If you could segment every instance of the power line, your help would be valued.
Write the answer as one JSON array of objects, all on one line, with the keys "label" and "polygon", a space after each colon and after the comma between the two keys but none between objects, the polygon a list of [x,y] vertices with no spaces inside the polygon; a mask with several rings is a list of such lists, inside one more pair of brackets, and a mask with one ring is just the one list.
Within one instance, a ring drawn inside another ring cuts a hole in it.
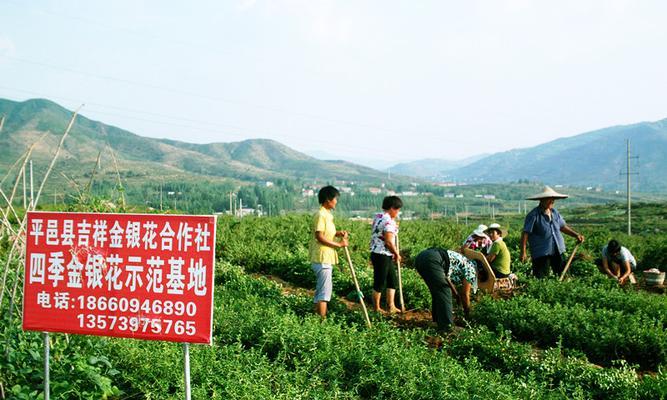
[{"label": "power line", "polygon": [[[397,130],[379,126],[351,121],[342,120],[319,115],[297,112],[276,107],[236,100],[221,98],[159,85],[92,73],[67,67],[59,66],[39,61],[10,56],[5,54],[0,54],[1,57],[22,63],[33,65],[44,68],[62,71],[92,78],[116,82],[138,87],[202,99],[210,101],[219,102],[255,108],[280,114],[291,115],[303,118],[322,121],[341,125],[345,125],[385,132],[399,134],[409,137],[412,133],[401,130]],[[422,132],[432,135],[441,135],[443,132]],[[450,141],[453,143],[464,143],[460,141]]]},{"label": "power line", "polygon": [[[174,43],[180,46],[187,48],[197,47],[202,49],[209,53],[214,53],[236,57],[240,56],[249,57],[267,62],[271,61],[264,57],[260,57],[251,53],[228,52],[222,51],[218,48],[195,41],[187,41],[159,35],[149,32],[144,32],[116,25],[109,24],[105,21],[101,21],[70,14],[59,13],[42,9],[33,9],[31,11],[50,16],[61,18],[67,18],[80,24],[84,24],[92,26],[96,28],[102,27],[114,31],[123,31],[128,34],[139,37],[149,38],[151,40],[162,43]],[[5,2],[21,7],[25,7],[25,4],[15,0],[4,0]]]}]

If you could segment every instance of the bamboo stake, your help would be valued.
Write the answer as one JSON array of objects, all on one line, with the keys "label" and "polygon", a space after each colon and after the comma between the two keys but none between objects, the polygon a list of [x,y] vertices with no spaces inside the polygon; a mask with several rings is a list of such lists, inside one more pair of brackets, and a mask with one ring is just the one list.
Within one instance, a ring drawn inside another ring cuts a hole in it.
[{"label": "bamboo stake", "polygon": [[[64,141],[72,127],[79,110],[80,110],[83,105],[74,112],[70,121],[61,139],[58,147],[42,181],[36,197],[33,199],[32,192],[32,167],[31,170],[31,199],[30,208],[35,209],[42,191],[51,171],[54,166],[64,142]],[[6,283],[6,277],[11,258],[15,251],[20,238],[24,231],[27,219],[27,212],[23,218],[15,240],[12,245],[3,276],[2,290],[0,293],[0,304],[1,306],[4,295]],[[20,266],[20,264],[16,271],[16,278],[14,283],[14,287],[12,291],[12,297],[10,300],[10,318],[13,311],[13,303],[16,292],[18,286]],[[26,155],[26,159],[24,161],[24,167],[29,155]],[[21,253],[23,253],[24,247],[20,247]]]},{"label": "bamboo stake", "polygon": [[[11,262],[17,245],[18,241],[19,234],[13,243],[6,261],[5,268],[3,274],[2,284],[0,287],[0,308],[1,308],[4,295],[6,287],[6,280]],[[23,227],[23,223],[25,223],[25,218],[22,223],[20,230],[19,228],[19,233],[21,232]]]},{"label": "bamboo stake", "polygon": [[23,202],[24,210],[27,210],[27,192],[26,183],[25,168],[22,168],[21,171],[23,187]]},{"label": "bamboo stake", "polygon": [[[26,166],[37,143],[38,143],[48,134],[43,134],[37,141],[32,144],[26,152],[19,173],[16,178],[12,191],[10,198],[10,203],[12,203],[16,193],[18,187],[22,176],[24,187],[24,204],[26,199],[25,186],[26,188],[25,182]],[[7,178],[10,175],[7,175],[3,180]],[[27,210],[27,206],[23,208]],[[21,159],[20,157],[16,163]]]},{"label": "bamboo stake", "polygon": [[363,297],[363,293],[361,292],[359,284],[356,275],[351,259],[348,247],[344,247],[346,257],[348,264],[359,299],[360,304],[361,304],[367,325],[370,329],[371,324],[365,303]]},{"label": "bamboo stake", "polygon": [[578,244],[580,243],[576,244],[570,256],[562,273],[559,280],[560,281],[562,282],[566,273],[570,266],[576,252],[580,244]]},{"label": "bamboo stake", "polygon": [[[7,171],[7,172],[0,182],[0,187],[7,180],[14,169],[19,163],[22,159],[23,161],[25,155],[23,155],[17,159],[14,163]],[[21,167],[16,178],[15,185],[17,185],[20,180],[21,175],[22,171]]]},{"label": "bamboo stake", "polygon": [[11,199],[7,198],[6,194],[0,188],[0,194],[7,204],[8,205],[6,210],[3,210],[3,214],[8,215],[10,210],[11,211],[18,222],[20,219],[14,207],[12,206]]},{"label": "bamboo stake", "polygon": [[[9,311],[9,320],[11,324],[13,313],[13,309],[15,304],[16,294],[21,275],[21,268],[24,264],[25,259],[22,254],[19,259],[18,267],[16,269],[14,284],[11,297],[10,296]],[[21,249],[21,253],[24,253],[24,249]]]},{"label": "bamboo stake", "polygon": [[110,145],[109,147],[108,145],[113,162],[117,178],[117,182],[118,186],[117,190],[120,192],[121,198],[121,208],[124,209],[125,207],[125,200],[124,189],[122,183],[120,174],[116,157],[114,152]]},{"label": "bamboo stake", "polygon": [[29,163],[30,169],[30,203],[29,205],[30,209],[35,209],[34,197],[33,170],[33,163],[31,159]]},{"label": "bamboo stake", "polygon": [[82,196],[82,192],[79,184],[73,179],[67,176],[65,173],[61,172],[61,176],[65,178],[68,182],[72,188],[76,190],[80,198]]},{"label": "bamboo stake", "polygon": [[[403,294],[402,280],[401,269],[401,263],[399,259],[397,259],[397,271],[398,275],[399,293],[399,298],[401,305],[401,312],[404,313],[406,312],[405,304]],[[396,242],[395,244],[397,252],[400,256],[399,238],[397,234],[395,237],[396,238]]]},{"label": "bamboo stake", "polygon": [[32,205],[32,209],[34,209],[38,203],[40,197],[45,184],[53,168],[61,150],[63,146],[64,142],[70,131],[75,121],[77,115],[79,111],[83,106],[83,103],[73,114],[68,125],[66,130],[62,136],[55,154],[54,155],[43,179],[36,196]]},{"label": "bamboo stake", "polygon": [[[8,219],[8,216],[4,209],[0,207],[0,212],[2,215],[3,230],[2,232],[4,235],[5,230],[10,231],[8,232],[13,233],[13,228],[10,223]],[[0,235],[1,238],[3,236],[1,235]]]},{"label": "bamboo stake", "polygon": [[0,185],[4,184],[4,183],[10,175],[11,173],[23,158],[25,156],[23,155],[17,159],[12,166],[10,166],[3,177],[0,181]]},{"label": "bamboo stake", "polygon": [[85,189],[86,192],[90,195],[91,190],[93,182],[96,172],[100,165],[100,161],[102,152],[103,151],[99,150],[95,165],[92,170],[90,179]]},{"label": "bamboo stake", "polygon": [[27,151],[22,156],[17,159],[14,163],[7,171],[4,177],[0,181],[0,185],[2,185],[9,176],[13,170],[19,163],[22,160],[24,160],[23,166],[25,166],[25,161],[30,158],[30,155],[35,145],[41,141],[42,139],[48,135],[48,133],[44,133],[35,143],[33,143]]},{"label": "bamboo stake", "polygon": [[[24,210],[28,210],[26,206],[25,169],[28,159],[29,159],[36,144],[40,142],[47,134],[43,134],[37,141],[32,144],[26,152],[23,158],[23,162],[21,168],[18,173],[9,199],[0,188],[0,192],[7,203],[7,209],[2,211],[3,216],[5,219],[5,224],[12,233],[15,233],[8,220],[8,214],[10,209],[18,222],[20,219],[12,205],[14,197],[22,177],[23,177],[24,193]],[[20,162],[21,158],[20,156],[7,173],[0,183],[0,185],[8,178],[11,170]]]}]

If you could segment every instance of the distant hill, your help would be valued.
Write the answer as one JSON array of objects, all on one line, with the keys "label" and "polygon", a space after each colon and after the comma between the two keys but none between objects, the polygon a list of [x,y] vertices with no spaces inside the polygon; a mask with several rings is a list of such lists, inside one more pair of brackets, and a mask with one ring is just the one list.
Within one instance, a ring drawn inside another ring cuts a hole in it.
[{"label": "distant hill", "polygon": [[[72,175],[91,170],[100,152],[102,152],[102,163],[108,165],[113,162],[107,149],[112,148],[118,160],[119,170],[138,176],[154,177],[163,176],[202,176],[228,178],[245,181],[252,181],[281,178],[315,178],[324,180],[351,179],[359,181],[380,179],[384,174],[370,168],[343,161],[322,161],[301,153],[270,139],[256,139],[229,143],[193,144],[171,140],[146,138],[122,129],[89,119],[80,114],[66,142],[58,163],[58,169]],[[44,166],[51,158],[71,116],[72,112],[48,100],[36,99],[20,102],[0,99],[0,117],[4,115],[6,119],[0,138],[0,171],[5,171],[34,143],[38,142],[34,149],[32,159]]]},{"label": "distant hill", "polygon": [[481,159],[489,155],[487,154],[483,154],[470,157],[465,159],[459,160],[429,159],[425,159],[402,163],[397,164],[391,167],[391,172],[397,174],[416,177],[440,179],[447,175],[448,172],[455,169],[464,167]]},{"label": "distant hill", "polygon": [[626,176],[621,174],[626,171],[626,139],[630,139],[631,154],[640,158],[631,160],[631,170],[640,174],[632,176],[633,190],[648,192],[667,192],[667,179],[665,179],[667,168],[667,119],[655,122],[645,122],[629,125],[611,127],[553,141],[530,148],[512,150],[491,155],[467,166],[449,172],[449,178],[464,182],[486,182],[501,183],[521,180],[538,181],[554,185],[559,184],[600,187],[609,190],[625,190]]}]

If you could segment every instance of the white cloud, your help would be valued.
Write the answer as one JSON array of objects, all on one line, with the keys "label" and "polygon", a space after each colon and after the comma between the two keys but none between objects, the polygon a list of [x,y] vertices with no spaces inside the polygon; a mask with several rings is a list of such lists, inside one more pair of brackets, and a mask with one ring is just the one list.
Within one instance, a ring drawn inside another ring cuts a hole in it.
[{"label": "white cloud", "polygon": [[237,9],[242,10],[242,11],[250,9],[254,7],[257,2],[257,0],[239,0],[238,2]]},{"label": "white cloud", "polygon": [[304,40],[321,45],[346,45],[364,35],[363,22],[368,16],[355,14],[360,12],[359,8],[346,7],[333,0],[322,0],[318,1],[306,0],[287,0],[285,1],[269,1],[263,4],[267,13],[277,19],[282,19],[286,17],[295,24],[300,34]]},{"label": "white cloud", "polygon": [[2,36],[0,36],[0,55],[13,55],[15,52],[15,47],[14,42],[10,39],[6,37]]}]

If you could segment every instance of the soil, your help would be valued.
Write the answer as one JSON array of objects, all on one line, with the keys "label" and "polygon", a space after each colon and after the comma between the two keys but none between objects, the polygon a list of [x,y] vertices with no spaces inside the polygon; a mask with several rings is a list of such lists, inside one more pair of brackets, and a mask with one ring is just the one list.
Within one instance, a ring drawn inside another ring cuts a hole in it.
[{"label": "soil", "polygon": [[[431,312],[427,310],[416,310],[407,310],[403,313],[396,313],[392,314],[386,313],[383,314],[385,318],[393,323],[398,329],[423,328],[438,328],[432,320]],[[277,283],[281,288],[283,294],[287,295],[314,296],[314,290],[297,286],[278,277],[273,275],[268,275],[257,273],[250,275],[256,278],[264,278]],[[344,305],[348,310],[362,312],[361,304],[340,296],[335,299]],[[442,342],[442,337],[436,336],[428,343],[430,347],[440,347]],[[457,328],[461,328],[467,326],[466,321],[455,317],[455,332]],[[371,305],[366,303],[367,309],[371,315],[378,315],[372,309]],[[494,296],[502,297],[507,296],[507,294],[494,294]]]}]

